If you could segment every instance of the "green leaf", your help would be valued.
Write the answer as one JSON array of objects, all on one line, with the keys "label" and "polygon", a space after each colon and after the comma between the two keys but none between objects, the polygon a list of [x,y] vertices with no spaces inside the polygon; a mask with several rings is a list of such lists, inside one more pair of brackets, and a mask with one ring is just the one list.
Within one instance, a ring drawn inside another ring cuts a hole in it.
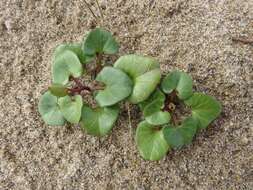
[{"label": "green leaf", "polygon": [[139,105],[141,109],[143,112],[145,119],[149,124],[156,125],[162,125],[168,123],[170,120],[170,115],[168,112],[164,112],[160,110],[164,107],[165,95],[158,89],[153,93],[152,93],[150,97],[146,100],[140,103]]},{"label": "green leaf", "polygon": [[138,125],[136,133],[136,141],[138,149],[142,157],[147,160],[159,160],[164,157],[167,153],[169,149],[169,146],[164,138],[163,131],[162,129],[159,129],[143,120],[143,122]]},{"label": "green leaf", "polygon": [[201,93],[194,93],[193,96],[186,100],[185,103],[186,105],[191,107],[192,111],[192,117],[196,120],[198,121],[198,125],[200,129],[206,128],[212,121],[218,117],[221,112],[221,106],[219,102],[214,98],[211,96],[206,95]]},{"label": "green leaf", "polygon": [[145,57],[137,55],[126,55],[119,58],[114,65],[114,67],[120,69],[126,73],[131,77],[134,82],[134,85],[132,93],[129,99],[131,103],[136,104],[141,102],[147,99],[156,88],[156,87],[159,83],[161,78],[161,74],[159,66],[159,63],[154,59],[150,57]]},{"label": "green leaf", "polygon": [[95,97],[96,100],[101,107],[113,105],[129,96],[131,94],[132,90],[132,80],[128,77],[129,76],[120,70],[112,67],[104,67],[102,71],[97,75],[96,80],[105,84],[106,86],[104,90],[100,90]]},{"label": "green leaf", "polygon": [[68,95],[68,91],[66,87],[66,86],[59,84],[52,84],[49,88],[49,90],[51,93],[52,94],[55,96],[59,97],[63,97],[67,95]]},{"label": "green leaf", "polygon": [[192,87],[192,80],[190,76],[186,73],[179,71],[173,71],[173,72],[167,75],[163,80],[161,85],[164,92],[168,94],[175,90],[177,91],[177,96],[178,94],[179,99],[184,100],[188,98],[193,94]]},{"label": "green leaf", "polygon": [[155,125],[162,125],[168,123],[170,121],[171,117],[169,112],[158,111],[148,116],[145,116],[145,120],[150,124]]},{"label": "green leaf", "polygon": [[143,111],[144,116],[146,120],[149,124],[156,125],[162,125],[168,123],[170,120],[170,114],[167,112],[165,112],[161,111],[161,108],[163,108],[164,104],[165,103],[158,99],[156,100],[155,100],[146,106]]},{"label": "green leaf", "polygon": [[85,55],[83,50],[82,48],[82,44],[80,43],[72,43],[68,44],[62,44],[57,46],[54,52],[54,56],[53,54],[54,59],[53,59],[54,61],[57,57],[62,55],[63,53],[64,55],[64,51],[68,50],[71,51],[76,54],[82,64],[84,64],[88,62],[95,57],[93,56],[94,57],[87,56]]},{"label": "green leaf", "polygon": [[180,126],[176,126],[176,127],[171,125],[165,126],[163,130],[164,136],[166,140],[170,147],[175,148],[173,149],[178,149],[186,145],[191,143],[194,136],[195,136],[197,129],[197,124],[195,120],[193,118],[189,117],[190,118],[186,118]]},{"label": "green leaf", "polygon": [[114,54],[118,52],[119,46],[118,44],[110,32],[107,31],[99,28],[96,28],[89,33],[84,43],[84,53],[87,55],[94,55],[97,53]]},{"label": "green leaf", "polygon": [[57,97],[54,96],[48,91],[44,93],[40,99],[38,106],[39,110],[40,115],[41,113],[42,118],[46,124],[54,126],[60,126],[65,124],[65,120],[59,108],[57,101]]},{"label": "green leaf", "polygon": [[55,59],[53,65],[52,71],[53,77],[53,83],[55,83],[65,85],[69,82],[69,77],[71,76],[75,77],[79,77],[82,75],[83,69],[81,64],[77,56],[72,51],[66,50]]},{"label": "green leaf", "polygon": [[61,111],[65,119],[69,122],[75,124],[79,123],[81,117],[81,113],[83,104],[82,98],[80,95],[76,95],[73,97],[67,96],[60,98],[59,97],[58,103]]},{"label": "green leaf", "polygon": [[154,91],[149,97],[149,98],[142,102],[141,102],[138,104],[141,110],[143,111],[145,107],[154,101],[159,100],[159,102],[162,102],[164,106],[165,96],[158,87],[157,90]]},{"label": "green leaf", "polygon": [[109,107],[100,107],[93,109],[91,108],[86,105],[84,105],[82,111],[82,119],[81,126],[86,130],[88,134],[90,134],[98,136],[103,136],[109,133],[113,127],[113,126],[117,119],[119,113],[119,109],[117,105]]}]

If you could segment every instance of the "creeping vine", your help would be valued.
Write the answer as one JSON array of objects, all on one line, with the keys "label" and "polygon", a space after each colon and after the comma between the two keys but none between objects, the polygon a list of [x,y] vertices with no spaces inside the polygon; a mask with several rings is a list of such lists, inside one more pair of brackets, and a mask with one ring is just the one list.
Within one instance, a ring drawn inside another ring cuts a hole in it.
[{"label": "creeping vine", "polygon": [[[151,57],[132,54],[120,56],[112,66],[107,66],[103,55],[113,55],[117,53],[119,49],[119,45],[111,33],[103,29],[97,28],[90,32],[86,38],[80,43],[64,44],[58,46],[54,51],[52,69],[52,84],[42,96],[38,105],[39,111],[45,123],[49,125],[56,126],[63,125],[67,122],[74,124],[80,124],[83,130],[89,134],[97,136],[103,136],[109,134],[118,118],[120,109],[120,104],[126,102],[128,115],[128,121],[130,128],[130,133],[132,133],[132,126],[130,113],[132,104],[137,105],[143,114],[142,121],[138,124],[135,135],[138,150],[143,158],[149,160],[158,160],[164,157],[170,149],[178,149],[191,143],[197,132],[207,127],[212,121],[218,117],[221,111],[221,105],[216,99],[208,95],[198,92],[194,92],[192,78],[187,73],[176,70],[169,73],[165,76],[162,76],[159,64],[157,60]],[[192,111],[180,121],[176,113],[179,105],[183,105]],[[86,95],[90,95],[95,103],[95,106],[86,99]]]}]

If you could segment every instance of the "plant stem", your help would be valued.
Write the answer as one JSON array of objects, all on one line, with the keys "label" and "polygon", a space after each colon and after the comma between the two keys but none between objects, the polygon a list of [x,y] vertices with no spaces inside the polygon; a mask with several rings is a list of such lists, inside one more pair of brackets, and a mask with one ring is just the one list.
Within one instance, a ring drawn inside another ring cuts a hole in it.
[{"label": "plant stem", "polygon": [[104,88],[104,86],[102,86],[99,84],[95,83],[91,86],[87,86],[83,84],[82,83],[78,78],[71,77],[70,79],[74,81],[75,82],[77,86],[73,88],[68,88],[68,92],[73,95],[76,93],[80,94],[82,91],[86,91],[90,93],[97,90],[103,90]]},{"label": "plant stem", "polygon": [[67,90],[72,94],[79,93],[80,93],[85,90],[86,91],[90,92],[93,91],[89,88],[91,87],[83,86],[81,87],[71,88]]},{"label": "plant stem", "polygon": [[130,130],[129,129],[130,137],[132,137],[132,128],[131,115],[130,109],[130,105],[127,101],[126,107],[127,105],[128,119],[128,123]]},{"label": "plant stem", "polygon": [[240,37],[232,37],[232,41],[236,42],[240,42],[246,44],[253,44],[253,39],[249,39]]},{"label": "plant stem", "polygon": [[88,4],[86,0],[84,0],[84,2],[91,13],[96,20],[97,20],[97,17],[91,8],[89,4],[89,2]]},{"label": "plant stem", "polygon": [[77,78],[71,77],[70,79],[74,81],[78,86],[83,86],[83,85],[79,79]]},{"label": "plant stem", "polygon": [[102,13],[102,10],[98,2],[98,0],[96,0],[96,2],[100,12],[100,14],[103,20],[104,17]]}]

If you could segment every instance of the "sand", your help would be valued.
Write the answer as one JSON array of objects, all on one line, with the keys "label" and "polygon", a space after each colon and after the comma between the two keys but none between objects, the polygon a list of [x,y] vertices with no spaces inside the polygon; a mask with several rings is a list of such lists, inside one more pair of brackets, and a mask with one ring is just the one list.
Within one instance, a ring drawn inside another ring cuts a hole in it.
[{"label": "sand", "polygon": [[[95,20],[87,9],[83,0],[43,0],[39,1],[31,0],[1,0],[0,5],[0,148],[0,190],[64,189],[68,190],[85,189],[185,189],[211,190],[216,189],[239,189],[248,190],[253,188],[253,128],[252,124],[253,108],[253,48],[252,44],[245,44],[232,41],[232,37],[242,36],[253,39],[253,0],[143,0],[100,0],[103,9],[104,21],[100,20],[98,25],[112,31],[121,45],[120,55],[128,53],[136,53],[153,56],[159,60],[163,72],[167,72],[177,68],[189,72],[192,76],[197,90],[214,96],[222,103],[223,111],[220,117],[204,131],[198,134],[192,145],[178,151],[172,151],[162,160],[158,162],[144,161],[140,156],[129,130],[126,111],[122,111],[120,118],[111,134],[101,139],[84,134],[80,128],[67,126],[61,127],[51,127],[44,124],[38,112],[37,106],[39,98],[51,82],[50,72],[52,53],[56,45],[65,42],[74,42],[82,40],[83,36],[95,25]],[[137,126],[138,117],[133,117],[133,128]],[[99,14],[98,8],[95,13]]]}]

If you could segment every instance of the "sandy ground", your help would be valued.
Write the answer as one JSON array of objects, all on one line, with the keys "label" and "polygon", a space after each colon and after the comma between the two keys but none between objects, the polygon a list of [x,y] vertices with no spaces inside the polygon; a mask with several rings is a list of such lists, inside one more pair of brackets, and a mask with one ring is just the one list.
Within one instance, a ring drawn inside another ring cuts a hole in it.
[{"label": "sandy ground", "polygon": [[[111,135],[101,139],[89,136],[81,132],[80,128],[70,127],[50,127],[45,125],[38,114],[37,108],[38,100],[51,81],[50,70],[52,53],[55,46],[62,42],[79,41],[94,26],[95,22],[82,0],[0,0],[0,7],[0,159],[0,190],[64,189],[68,190],[85,189],[195,189],[203,190],[222,189],[253,189],[253,128],[252,124],[253,106],[252,100],[253,64],[253,45],[232,42],[231,37],[236,36],[244,36],[253,37],[253,0],[117,0],[100,1],[103,7],[104,21],[101,25],[114,33],[121,44],[120,54],[135,52],[155,56],[160,62],[164,72],[176,68],[189,72],[193,77],[198,90],[215,96],[223,104],[223,112],[219,119],[208,128],[197,136],[193,144],[179,151],[173,151],[164,159],[158,162],[143,161],[138,153],[127,126],[127,116],[124,110]],[[134,120],[134,126],[139,122]]]}]

